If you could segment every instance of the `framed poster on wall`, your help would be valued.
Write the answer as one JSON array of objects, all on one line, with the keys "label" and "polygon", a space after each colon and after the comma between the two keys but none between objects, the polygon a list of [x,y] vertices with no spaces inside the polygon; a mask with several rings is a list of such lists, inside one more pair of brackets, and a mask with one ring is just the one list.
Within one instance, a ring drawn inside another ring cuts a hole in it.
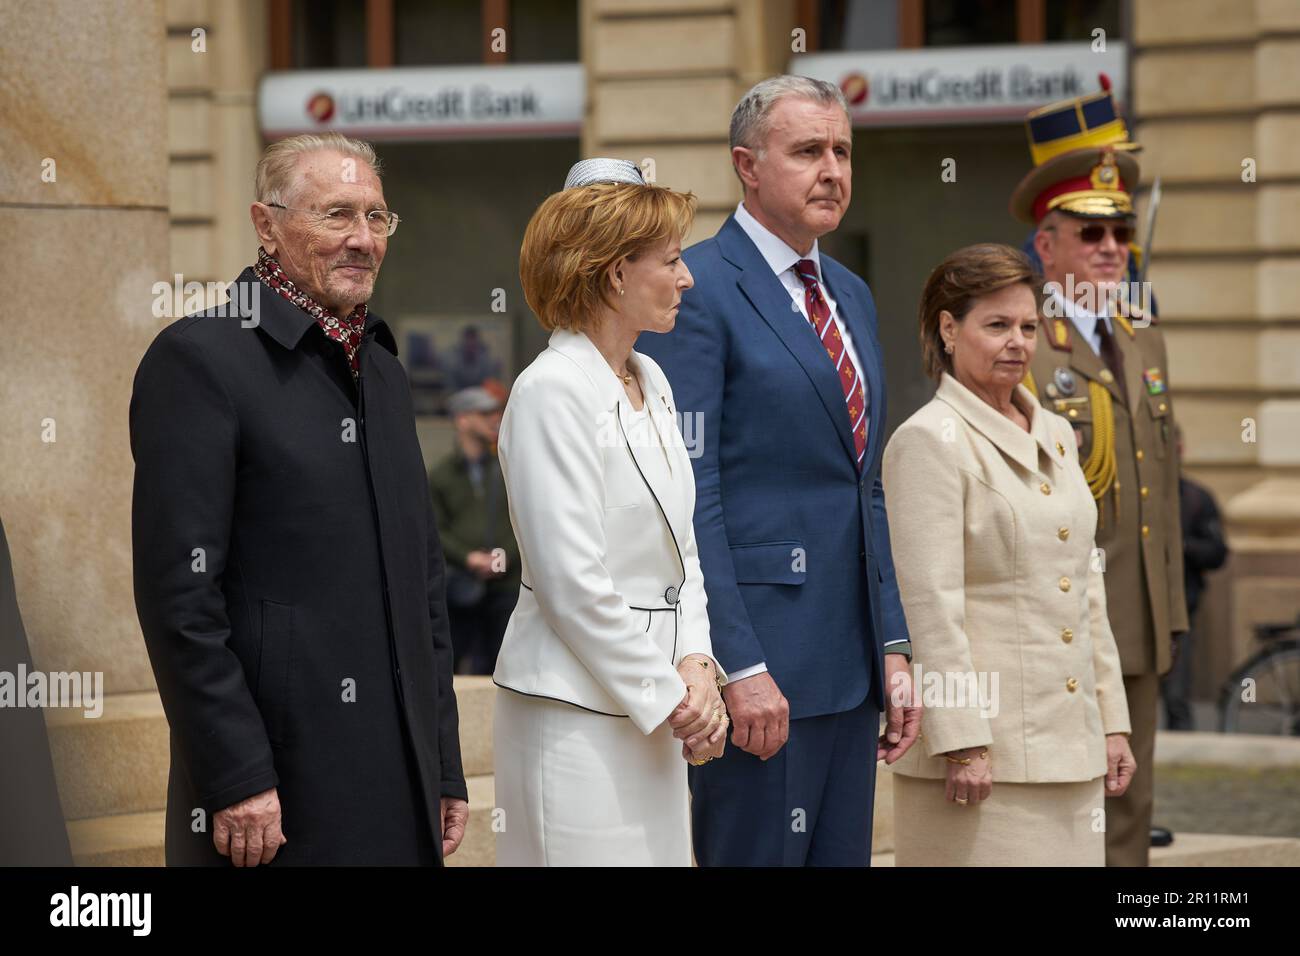
[{"label": "framed poster on wall", "polygon": [[447,399],[461,389],[481,385],[490,380],[508,387],[513,365],[513,336],[512,317],[507,314],[446,315],[430,314],[401,315],[394,324],[401,359],[410,379],[416,416],[445,416]]}]

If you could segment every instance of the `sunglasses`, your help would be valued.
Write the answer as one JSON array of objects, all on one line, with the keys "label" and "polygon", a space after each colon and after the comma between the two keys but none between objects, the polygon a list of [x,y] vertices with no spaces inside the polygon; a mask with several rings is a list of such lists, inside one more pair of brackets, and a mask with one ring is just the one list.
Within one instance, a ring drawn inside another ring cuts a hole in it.
[{"label": "sunglasses", "polygon": [[1129,224],[1118,224],[1110,225],[1103,223],[1091,223],[1077,227],[1076,234],[1084,243],[1093,244],[1101,242],[1109,229],[1117,244],[1124,245],[1128,243],[1135,233],[1134,227]]}]

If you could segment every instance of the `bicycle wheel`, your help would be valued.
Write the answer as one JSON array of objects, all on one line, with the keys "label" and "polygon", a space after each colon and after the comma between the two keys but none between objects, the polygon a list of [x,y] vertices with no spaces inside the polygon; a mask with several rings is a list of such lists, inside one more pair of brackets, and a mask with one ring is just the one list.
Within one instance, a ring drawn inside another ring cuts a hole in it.
[{"label": "bicycle wheel", "polygon": [[1288,642],[1262,651],[1236,671],[1223,685],[1220,698],[1221,730],[1228,733],[1249,733],[1300,736],[1300,642]]}]

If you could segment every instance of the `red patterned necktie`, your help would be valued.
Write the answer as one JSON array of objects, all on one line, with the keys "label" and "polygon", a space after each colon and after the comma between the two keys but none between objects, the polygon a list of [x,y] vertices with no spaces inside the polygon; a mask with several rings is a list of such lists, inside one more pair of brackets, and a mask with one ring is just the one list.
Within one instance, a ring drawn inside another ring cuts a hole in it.
[{"label": "red patterned necktie", "polygon": [[857,455],[857,463],[860,470],[865,456],[867,432],[866,402],[862,380],[846,348],[836,323],[832,321],[831,311],[821,292],[814,261],[802,258],[794,267],[805,288],[805,303],[808,317],[838,375],[843,391]]}]

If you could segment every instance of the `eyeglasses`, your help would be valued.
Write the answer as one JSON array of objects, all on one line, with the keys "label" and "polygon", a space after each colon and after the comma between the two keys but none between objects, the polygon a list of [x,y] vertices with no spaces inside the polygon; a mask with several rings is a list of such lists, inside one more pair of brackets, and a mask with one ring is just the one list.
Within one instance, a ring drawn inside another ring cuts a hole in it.
[{"label": "eyeglasses", "polygon": [[380,238],[394,235],[401,218],[396,213],[383,209],[376,209],[363,213],[349,207],[331,207],[323,212],[315,210],[289,207],[276,203],[264,203],[270,207],[303,213],[314,218],[314,224],[332,232],[342,234],[351,230],[359,215],[364,217],[367,227],[373,236]]},{"label": "eyeglasses", "polygon": [[1110,225],[1103,223],[1091,223],[1077,227],[1075,233],[1085,244],[1095,244],[1101,242],[1109,229],[1117,244],[1126,245],[1133,236],[1135,231],[1133,226],[1127,223]]}]

